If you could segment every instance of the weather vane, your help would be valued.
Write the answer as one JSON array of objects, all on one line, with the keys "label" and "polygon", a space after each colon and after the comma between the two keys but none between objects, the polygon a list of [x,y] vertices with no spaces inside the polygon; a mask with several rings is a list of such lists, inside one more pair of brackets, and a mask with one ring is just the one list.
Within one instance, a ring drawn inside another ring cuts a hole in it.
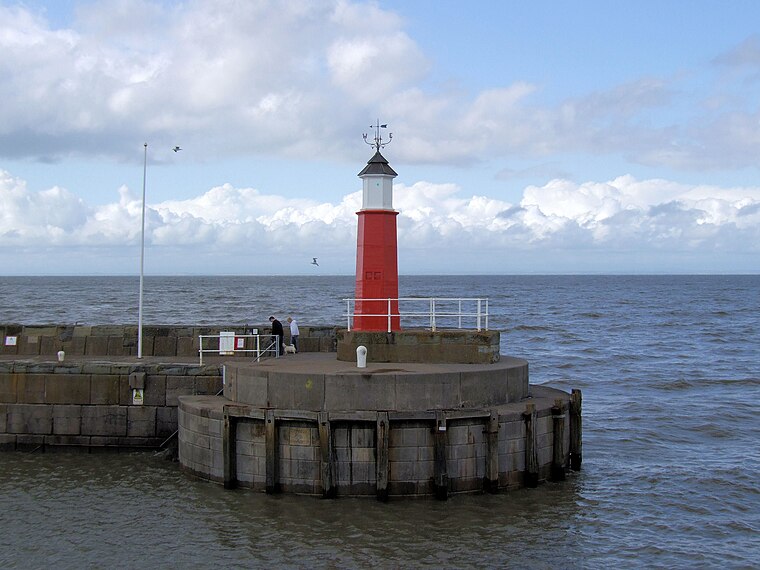
[{"label": "weather vane", "polygon": [[382,138],[380,133],[380,129],[387,128],[387,124],[380,124],[378,119],[376,125],[370,125],[370,128],[375,130],[375,134],[374,138],[372,142],[368,141],[368,136],[365,132],[363,135],[364,142],[369,145],[375,148],[379,153],[379,150],[391,142],[392,138],[392,133],[389,133],[388,140],[384,142]]}]

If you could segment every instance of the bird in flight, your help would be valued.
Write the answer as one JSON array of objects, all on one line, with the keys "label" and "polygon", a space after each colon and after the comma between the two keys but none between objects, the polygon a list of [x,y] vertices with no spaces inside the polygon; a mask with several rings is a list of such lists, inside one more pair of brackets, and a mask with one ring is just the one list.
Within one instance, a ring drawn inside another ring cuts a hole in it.
[{"label": "bird in flight", "polygon": [[317,259],[318,258],[314,257],[312,262],[311,263],[312,265],[319,266],[318,261],[317,263]]},{"label": "bird in flight", "polygon": [[176,153],[177,152],[181,150],[182,150],[179,146],[175,146],[172,150]]}]

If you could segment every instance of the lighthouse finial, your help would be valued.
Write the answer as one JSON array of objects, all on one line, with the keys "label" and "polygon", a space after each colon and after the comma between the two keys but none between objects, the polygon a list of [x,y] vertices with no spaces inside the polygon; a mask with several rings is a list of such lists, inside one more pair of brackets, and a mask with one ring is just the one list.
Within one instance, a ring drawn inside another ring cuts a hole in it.
[{"label": "lighthouse finial", "polygon": [[388,140],[383,142],[380,132],[380,128],[387,128],[387,124],[380,124],[378,119],[375,125],[370,125],[370,129],[371,128],[375,130],[375,134],[374,138],[371,143],[368,139],[368,136],[365,132],[363,135],[364,142],[374,148],[379,152],[379,150],[391,142],[392,138],[392,133],[389,133]]}]

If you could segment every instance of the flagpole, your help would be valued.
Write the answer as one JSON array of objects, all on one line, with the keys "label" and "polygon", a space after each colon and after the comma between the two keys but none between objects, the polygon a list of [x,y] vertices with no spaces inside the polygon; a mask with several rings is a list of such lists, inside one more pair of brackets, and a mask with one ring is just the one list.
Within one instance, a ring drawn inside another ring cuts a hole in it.
[{"label": "flagpole", "polygon": [[137,358],[142,358],[142,337],[143,329],[142,325],[143,317],[143,292],[144,270],[144,250],[145,228],[145,209],[146,187],[147,163],[147,141],[144,145],[144,167],[142,193],[141,239],[140,267],[139,288],[138,321],[138,335]]}]

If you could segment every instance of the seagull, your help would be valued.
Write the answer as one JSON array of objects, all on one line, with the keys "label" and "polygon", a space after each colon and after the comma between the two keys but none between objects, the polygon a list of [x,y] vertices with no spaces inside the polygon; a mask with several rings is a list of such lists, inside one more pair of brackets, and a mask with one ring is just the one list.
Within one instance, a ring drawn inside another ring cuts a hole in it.
[{"label": "seagull", "polygon": [[318,258],[314,257],[312,262],[311,263],[312,265],[319,266],[318,261],[317,263],[317,259]]},{"label": "seagull", "polygon": [[172,150],[176,153],[177,152],[181,150],[182,150],[179,146],[175,146]]}]

